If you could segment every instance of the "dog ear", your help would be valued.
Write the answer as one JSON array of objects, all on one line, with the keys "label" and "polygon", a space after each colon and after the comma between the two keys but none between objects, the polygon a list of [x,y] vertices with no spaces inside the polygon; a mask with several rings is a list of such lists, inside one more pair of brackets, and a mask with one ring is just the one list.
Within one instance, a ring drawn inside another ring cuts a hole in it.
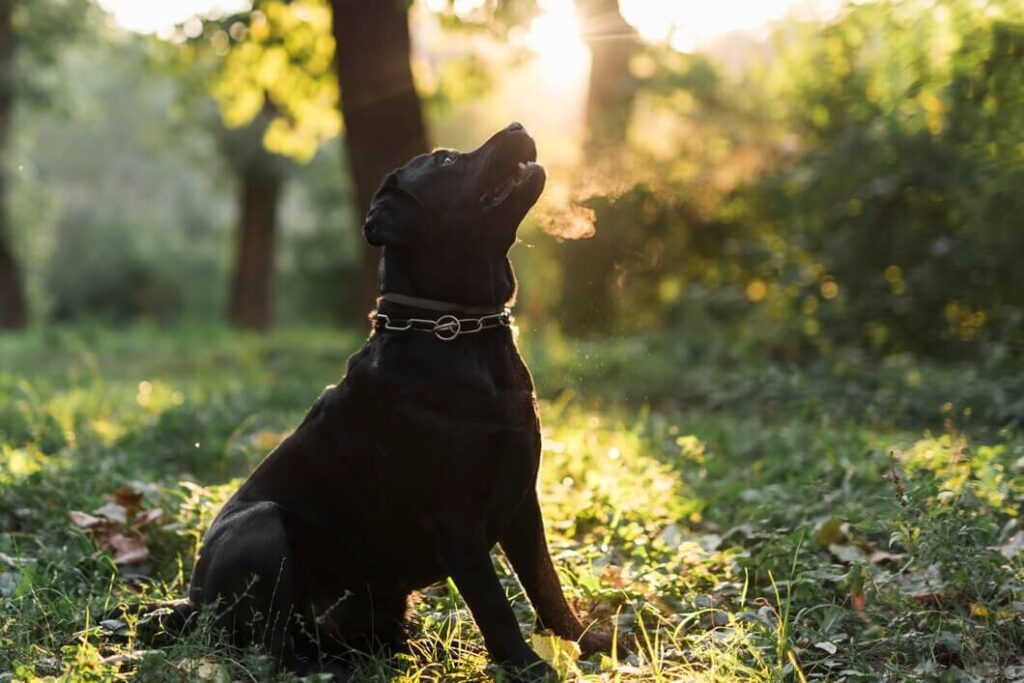
[{"label": "dog ear", "polygon": [[429,219],[422,204],[413,196],[399,187],[395,175],[391,174],[385,180],[374,196],[363,227],[365,239],[373,246],[407,246],[415,242],[423,227],[423,223]]}]

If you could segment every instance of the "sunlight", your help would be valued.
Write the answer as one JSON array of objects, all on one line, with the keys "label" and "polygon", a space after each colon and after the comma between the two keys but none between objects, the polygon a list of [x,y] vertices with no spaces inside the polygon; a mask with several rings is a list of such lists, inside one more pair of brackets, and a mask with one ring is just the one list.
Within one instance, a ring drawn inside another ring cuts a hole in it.
[{"label": "sunlight", "polygon": [[128,30],[143,33],[154,33],[165,34],[177,24],[183,23],[194,16],[216,12],[225,13],[245,10],[252,4],[247,0],[98,0],[99,5],[112,15],[118,25]]},{"label": "sunlight", "polygon": [[733,31],[755,31],[791,12],[812,17],[827,16],[839,6],[839,0],[718,0],[712,3],[697,4],[659,0],[620,0],[620,7],[623,17],[635,28],[643,40],[657,43],[668,42],[673,49],[683,52],[695,50],[708,41]]},{"label": "sunlight", "polygon": [[[838,0],[719,0],[715,3],[696,6],[686,3],[657,0],[620,0],[620,9],[624,18],[645,42],[666,43],[673,49],[682,52],[694,51],[707,42],[732,31],[755,31],[791,12],[809,16],[824,16],[838,7]],[[589,51],[582,37],[573,0],[538,0],[540,12],[531,22],[524,38],[525,45],[537,55],[539,71],[547,84],[556,87],[564,87],[581,82],[585,77],[589,61]],[[464,10],[476,8],[478,0],[469,0],[460,3]],[[433,0],[434,4],[441,4],[446,0]],[[613,40],[617,36],[604,36]]]},{"label": "sunlight", "polygon": [[[791,11],[820,16],[830,13],[840,4],[838,0],[718,0],[714,3],[700,5],[662,0],[620,0],[620,9],[626,21],[634,27],[641,38],[647,42],[664,43],[679,51],[692,51],[706,41],[731,31],[757,29]],[[590,55],[581,36],[573,0],[537,0],[541,12],[531,22],[525,37],[526,46],[537,55],[544,77],[550,85],[562,86],[583,80]],[[112,15],[117,25],[135,32],[167,34],[176,26],[197,15],[241,11],[252,5],[250,0],[98,0],[99,4]],[[482,0],[425,0],[426,8],[439,13],[450,7],[459,16],[468,16],[481,11],[485,4]]]},{"label": "sunlight", "polygon": [[561,87],[576,84],[584,79],[588,66],[590,55],[586,45],[582,40],[572,0],[538,0],[542,12],[533,19],[525,38],[525,45],[538,56],[541,75],[549,85]]}]

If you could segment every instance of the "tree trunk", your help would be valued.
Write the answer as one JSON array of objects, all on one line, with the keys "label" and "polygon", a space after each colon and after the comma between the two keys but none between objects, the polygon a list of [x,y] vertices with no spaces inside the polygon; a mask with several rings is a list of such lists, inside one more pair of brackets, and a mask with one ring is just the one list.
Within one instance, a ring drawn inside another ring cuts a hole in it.
[{"label": "tree trunk", "polygon": [[[637,85],[628,65],[637,45],[632,27],[622,17],[617,0],[578,0],[584,35],[592,54],[592,61],[586,109],[587,131],[584,146],[584,166],[597,172],[615,174],[615,159],[625,144]],[[628,218],[617,213],[614,201],[603,197],[595,197],[590,204],[595,213],[595,234],[590,239],[565,242],[565,267],[563,271],[563,325],[567,333],[580,335],[609,330],[614,324],[616,314],[614,292],[617,260],[622,250],[618,229]]]},{"label": "tree trunk", "polygon": [[282,187],[282,179],[272,176],[250,173],[242,176],[239,223],[237,237],[236,260],[231,288],[228,315],[231,323],[242,328],[262,330],[269,328],[272,321],[272,291],[274,267],[275,237],[278,205]]},{"label": "tree trunk", "polygon": [[[385,175],[414,156],[430,149],[419,96],[415,89],[410,65],[411,47],[406,0],[331,0],[333,15],[333,31],[336,42],[336,66],[341,94],[341,103],[349,168],[355,188],[358,223],[360,227],[373,195]],[[376,296],[379,250],[365,245],[362,256],[361,303],[370,308]]]},{"label": "tree trunk", "polygon": [[20,269],[13,250],[9,209],[7,201],[7,180],[6,155],[14,103],[14,58],[15,50],[12,17],[15,0],[0,0],[0,329],[12,329],[24,327],[28,320],[28,309]]}]

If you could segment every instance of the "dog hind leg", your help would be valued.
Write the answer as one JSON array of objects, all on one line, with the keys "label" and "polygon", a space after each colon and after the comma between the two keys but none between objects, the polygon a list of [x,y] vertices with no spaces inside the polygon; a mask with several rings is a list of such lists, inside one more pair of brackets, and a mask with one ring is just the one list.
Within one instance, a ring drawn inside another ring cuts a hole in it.
[{"label": "dog hind leg", "polygon": [[259,502],[235,511],[219,521],[205,539],[198,559],[190,593],[191,602],[198,605],[217,603],[215,625],[229,632],[235,645],[260,644],[277,663],[288,668],[296,668],[300,659],[295,647],[295,635],[303,617],[297,560],[291,550],[283,510],[273,502]]},{"label": "dog hind leg", "polygon": [[314,601],[317,606],[315,610],[321,644],[326,652],[341,652],[352,650],[368,653],[391,655],[408,652],[406,615],[408,607],[408,593],[395,587],[367,586],[354,590],[347,590],[339,597],[330,598],[325,595]]}]

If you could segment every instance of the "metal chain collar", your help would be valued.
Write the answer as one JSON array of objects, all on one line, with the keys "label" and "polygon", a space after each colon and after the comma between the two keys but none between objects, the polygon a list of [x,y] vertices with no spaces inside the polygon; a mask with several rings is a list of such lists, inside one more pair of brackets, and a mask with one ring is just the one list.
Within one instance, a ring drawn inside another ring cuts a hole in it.
[{"label": "metal chain collar", "polygon": [[398,332],[409,331],[416,331],[432,333],[441,341],[451,341],[462,335],[477,333],[487,329],[502,327],[511,327],[512,321],[511,311],[506,308],[501,312],[476,318],[459,318],[450,314],[444,315],[435,320],[414,318],[398,319],[393,319],[386,314],[375,311],[369,315],[375,330],[381,329]]}]

